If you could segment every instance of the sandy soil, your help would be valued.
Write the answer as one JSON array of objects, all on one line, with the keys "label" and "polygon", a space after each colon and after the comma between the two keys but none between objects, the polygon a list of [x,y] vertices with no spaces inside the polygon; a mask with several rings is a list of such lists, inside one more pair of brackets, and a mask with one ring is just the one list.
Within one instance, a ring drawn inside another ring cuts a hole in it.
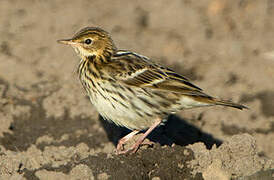
[{"label": "sandy soil", "polygon": [[[189,0],[155,1],[100,0],[96,1],[81,0],[77,1],[1,0],[0,5],[0,153],[0,179],[154,179],[242,179],[246,180],[261,179],[272,179],[274,175],[274,51],[274,0],[215,0],[193,1]],[[191,79],[208,93],[224,99],[229,99],[246,105],[251,109],[243,111],[221,107],[203,108],[183,111],[175,116],[171,116],[167,124],[156,129],[149,139],[156,144],[152,147],[142,147],[136,154],[118,156],[114,154],[115,145],[120,137],[127,133],[126,129],[117,127],[102,120],[89,102],[77,78],[76,71],[78,59],[72,49],[55,43],[57,39],[70,37],[77,31],[86,26],[99,26],[111,32],[116,45],[122,49],[128,49],[147,56],[172,68]]]}]

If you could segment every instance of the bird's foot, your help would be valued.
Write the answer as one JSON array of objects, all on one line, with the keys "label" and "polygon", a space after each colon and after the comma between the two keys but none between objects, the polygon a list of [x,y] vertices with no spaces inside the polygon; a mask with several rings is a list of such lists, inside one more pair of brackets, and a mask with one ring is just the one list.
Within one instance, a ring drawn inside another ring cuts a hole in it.
[{"label": "bird's foot", "polygon": [[156,120],[148,130],[142,135],[132,147],[126,150],[122,150],[123,148],[123,144],[133,137],[133,136],[139,132],[140,131],[136,131],[138,130],[133,131],[124,137],[120,140],[117,146],[116,153],[117,154],[124,154],[129,152],[136,153],[140,146],[144,141],[147,136],[161,123],[161,119],[156,119]]},{"label": "bird's foot", "polygon": [[145,145],[152,146],[154,145],[154,142],[149,141],[141,142],[137,141],[136,143],[129,148],[124,150],[123,148],[119,149],[120,150],[116,149],[116,154],[121,154],[132,153],[136,153],[137,151],[140,147],[141,146]]}]

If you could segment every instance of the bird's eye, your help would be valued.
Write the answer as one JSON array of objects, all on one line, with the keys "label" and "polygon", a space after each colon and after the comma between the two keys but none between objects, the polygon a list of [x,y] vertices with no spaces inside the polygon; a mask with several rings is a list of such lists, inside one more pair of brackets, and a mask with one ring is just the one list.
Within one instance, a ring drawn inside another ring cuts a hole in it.
[{"label": "bird's eye", "polygon": [[92,40],[90,39],[86,39],[85,42],[85,44],[91,44]]}]

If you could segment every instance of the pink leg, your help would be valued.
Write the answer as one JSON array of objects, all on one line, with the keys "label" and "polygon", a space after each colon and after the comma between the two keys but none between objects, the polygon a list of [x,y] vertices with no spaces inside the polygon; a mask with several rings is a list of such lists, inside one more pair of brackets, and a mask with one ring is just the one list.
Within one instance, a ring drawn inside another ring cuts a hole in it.
[{"label": "pink leg", "polygon": [[135,130],[133,131],[122,138],[120,139],[116,147],[116,151],[118,155],[119,154],[121,150],[122,149],[124,144],[135,135],[140,131]]},{"label": "pink leg", "polygon": [[123,154],[128,152],[131,151],[133,152],[131,153],[136,153],[139,147],[143,142],[146,137],[161,123],[161,119],[156,119],[155,123],[145,132],[143,136],[139,138],[137,142],[129,149],[124,151],[120,151],[119,154]]}]

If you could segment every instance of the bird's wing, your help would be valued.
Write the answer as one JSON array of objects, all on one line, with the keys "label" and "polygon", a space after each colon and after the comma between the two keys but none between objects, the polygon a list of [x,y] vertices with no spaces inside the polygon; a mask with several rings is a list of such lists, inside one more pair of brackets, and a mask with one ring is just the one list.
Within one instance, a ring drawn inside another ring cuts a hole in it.
[{"label": "bird's wing", "polygon": [[193,84],[186,78],[176,73],[170,69],[154,63],[147,58],[134,53],[128,52],[123,52],[125,53],[116,54],[113,58],[112,62],[104,66],[104,69],[108,71],[114,79],[120,83],[126,84],[126,85],[135,87],[146,88],[150,88],[163,91],[168,91],[190,95],[207,97],[211,97],[203,93],[201,89]]}]

